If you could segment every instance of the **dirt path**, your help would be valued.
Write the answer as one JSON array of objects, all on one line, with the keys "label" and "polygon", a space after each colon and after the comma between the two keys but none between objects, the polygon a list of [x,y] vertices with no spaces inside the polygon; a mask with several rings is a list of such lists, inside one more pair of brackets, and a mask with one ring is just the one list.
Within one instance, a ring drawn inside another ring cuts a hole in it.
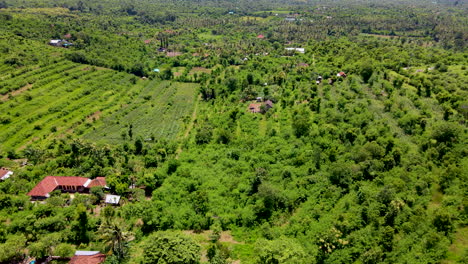
[{"label": "dirt path", "polygon": [[184,134],[184,138],[187,138],[190,132],[193,127],[195,121],[197,117],[198,105],[198,104],[201,99],[201,95],[199,95],[196,100],[195,103],[194,110],[192,114],[191,120],[187,127],[187,128]]},{"label": "dirt path", "polygon": [[[199,102],[201,99],[201,95],[199,95],[196,100],[194,108],[191,119],[186,129],[182,138],[184,139],[188,137],[194,125],[194,123],[197,117],[198,106]],[[180,159],[179,158],[180,153],[182,153],[182,144],[180,144],[176,152],[176,159]]]},{"label": "dirt path", "polygon": [[8,101],[10,96],[12,96],[13,97],[18,95],[31,88],[32,88],[32,84],[28,84],[19,89],[6,94],[1,96],[0,100],[3,101]]}]

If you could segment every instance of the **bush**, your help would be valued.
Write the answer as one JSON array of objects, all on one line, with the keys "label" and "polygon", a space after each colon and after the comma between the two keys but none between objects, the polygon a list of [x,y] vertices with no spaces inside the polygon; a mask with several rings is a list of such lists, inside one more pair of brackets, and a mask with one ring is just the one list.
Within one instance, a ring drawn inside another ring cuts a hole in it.
[{"label": "bush", "polygon": [[143,258],[143,263],[165,263],[170,264],[181,263],[190,264],[199,263],[200,257],[200,251],[201,247],[190,237],[177,233],[166,231],[154,233],[148,237],[148,239],[143,246],[144,253]]}]

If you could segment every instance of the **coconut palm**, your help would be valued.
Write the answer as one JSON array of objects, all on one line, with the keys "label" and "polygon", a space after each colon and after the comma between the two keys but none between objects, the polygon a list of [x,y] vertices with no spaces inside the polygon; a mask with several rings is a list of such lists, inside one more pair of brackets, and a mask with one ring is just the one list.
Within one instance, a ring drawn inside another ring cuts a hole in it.
[{"label": "coconut palm", "polygon": [[133,241],[134,237],[132,232],[128,230],[128,226],[126,226],[123,220],[118,220],[105,219],[98,230],[101,235],[101,239],[106,243],[107,250],[117,257],[120,260],[125,258],[127,254],[128,242]]}]

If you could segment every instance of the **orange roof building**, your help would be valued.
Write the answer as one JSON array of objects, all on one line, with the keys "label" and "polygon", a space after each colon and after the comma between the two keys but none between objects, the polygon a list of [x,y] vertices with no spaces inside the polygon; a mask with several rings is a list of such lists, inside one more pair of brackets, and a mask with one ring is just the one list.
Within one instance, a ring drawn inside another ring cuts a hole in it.
[{"label": "orange roof building", "polygon": [[99,264],[104,262],[107,256],[103,254],[98,251],[76,251],[75,254],[70,261],[69,264]]},{"label": "orange roof building", "polygon": [[73,192],[88,193],[91,187],[99,186],[106,187],[105,177],[98,177],[93,180],[88,178],[82,177],[51,176],[47,176],[32,189],[27,195],[30,196],[34,200],[41,200],[45,199],[49,197],[51,192],[55,190],[59,190],[63,192]]},{"label": "orange roof building", "polygon": [[13,172],[5,168],[0,168],[0,180],[5,180],[10,177],[13,173]]},{"label": "orange roof building", "polygon": [[261,111],[261,109],[262,103],[251,103],[250,105],[249,103],[248,110],[252,113],[260,113]]}]

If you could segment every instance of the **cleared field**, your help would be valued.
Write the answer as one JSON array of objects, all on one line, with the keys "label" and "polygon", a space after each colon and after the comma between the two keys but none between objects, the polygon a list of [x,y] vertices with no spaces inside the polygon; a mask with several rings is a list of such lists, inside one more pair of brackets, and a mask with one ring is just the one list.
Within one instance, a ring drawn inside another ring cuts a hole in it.
[{"label": "cleared field", "polygon": [[125,104],[121,104],[119,109],[115,110],[112,114],[100,119],[95,125],[95,129],[84,137],[96,141],[117,142],[130,139],[130,133],[133,139],[140,137],[148,141],[161,138],[172,139],[176,138],[179,133],[183,132],[184,125],[189,121],[194,105],[196,92],[198,85],[191,83],[181,83],[165,81],[162,82],[153,80],[146,83],[139,94]]}]

